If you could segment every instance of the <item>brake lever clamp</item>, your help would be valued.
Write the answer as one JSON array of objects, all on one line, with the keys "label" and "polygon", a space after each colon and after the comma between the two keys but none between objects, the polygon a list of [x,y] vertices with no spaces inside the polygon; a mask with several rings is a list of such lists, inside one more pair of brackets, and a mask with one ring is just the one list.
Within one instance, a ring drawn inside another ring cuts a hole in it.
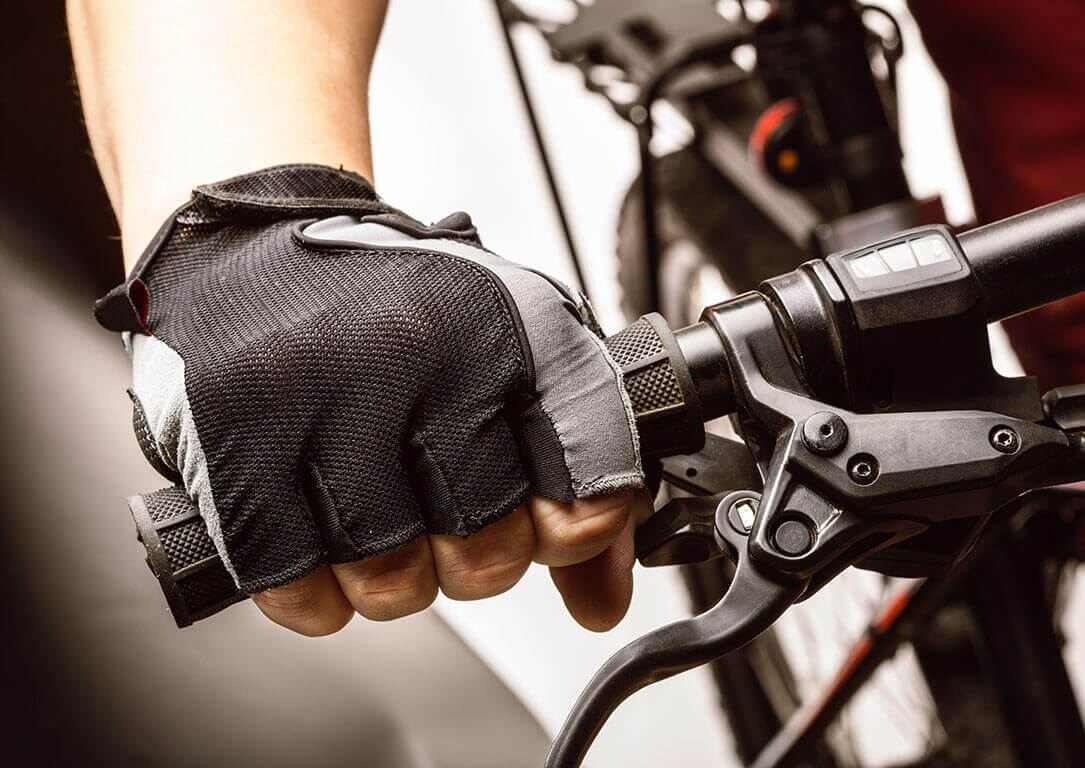
[{"label": "brake lever clamp", "polygon": [[865,556],[922,532],[931,524],[957,518],[982,517],[1036,484],[1031,472],[1069,448],[1063,431],[999,413],[977,410],[950,410],[859,414],[809,398],[793,367],[769,306],[759,294],[747,294],[705,311],[706,319],[716,328],[727,354],[737,403],[736,424],[762,469],[765,480],[761,503],[749,539],[751,554],[760,565],[813,580],[809,594],[843,568]]},{"label": "brake lever clamp", "polygon": [[574,706],[546,758],[548,768],[578,766],[596,734],[621,701],[647,685],[711,661],[744,645],[770,626],[794,602],[812,594],[848,565],[925,530],[931,523],[962,517],[982,517],[1036,484],[1034,470],[1069,448],[1063,431],[997,413],[975,410],[858,414],[808,398],[765,297],[751,292],[706,310],[704,319],[716,329],[726,353],[737,406],[734,421],[764,478],[763,491],[741,490],[709,497],[672,499],[638,534],[638,556],[648,565],[698,561],[725,554],[737,563],[735,576],[719,603],[698,616],[663,627],[626,645],[602,666]]}]

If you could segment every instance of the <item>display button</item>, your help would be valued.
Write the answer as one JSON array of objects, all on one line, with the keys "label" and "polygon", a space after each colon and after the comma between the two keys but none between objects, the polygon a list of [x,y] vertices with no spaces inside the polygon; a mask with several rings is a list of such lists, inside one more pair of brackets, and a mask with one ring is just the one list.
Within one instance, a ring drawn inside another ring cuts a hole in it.
[{"label": "display button", "polygon": [[879,250],[879,255],[892,271],[897,272],[913,269],[917,266],[916,259],[908,243],[900,243]]},{"label": "display button", "polygon": [[910,242],[911,247],[917,258],[920,265],[928,265],[947,261],[952,259],[953,255],[948,245],[942,237],[933,234]]},{"label": "display button", "polygon": [[866,278],[882,276],[888,274],[888,270],[876,252],[872,252],[855,259],[850,260],[850,267],[856,278]]}]

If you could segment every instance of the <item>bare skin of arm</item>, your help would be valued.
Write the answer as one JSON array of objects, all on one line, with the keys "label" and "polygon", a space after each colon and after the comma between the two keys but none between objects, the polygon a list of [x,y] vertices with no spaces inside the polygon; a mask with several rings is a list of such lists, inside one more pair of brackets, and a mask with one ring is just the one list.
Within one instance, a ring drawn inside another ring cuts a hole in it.
[{"label": "bare skin of arm", "polygon": [[[126,267],[130,267],[168,214],[187,199],[194,186],[281,163],[306,162],[346,168],[372,179],[367,96],[369,75],[387,0],[190,0],[186,2],[149,2],[145,0],[68,0],[68,16],[80,92],[93,150],[120,225]],[[275,622],[306,635],[328,634],[342,628],[356,612],[376,621],[398,618],[428,607],[440,590],[453,599],[480,599],[506,591],[518,581],[533,560],[550,566],[553,580],[575,620],[592,630],[608,630],[624,616],[632,594],[633,526],[652,511],[646,493],[625,491],[563,505],[534,497],[510,515],[465,539],[437,535],[421,538],[396,551],[352,563],[327,566],[291,584],[254,595],[255,603]]]}]

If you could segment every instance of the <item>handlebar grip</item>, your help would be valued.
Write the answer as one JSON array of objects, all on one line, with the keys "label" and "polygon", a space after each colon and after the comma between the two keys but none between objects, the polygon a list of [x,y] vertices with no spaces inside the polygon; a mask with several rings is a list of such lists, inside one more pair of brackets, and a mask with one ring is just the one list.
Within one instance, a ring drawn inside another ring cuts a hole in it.
[{"label": "handlebar grip", "polygon": [[[139,537],[146,550],[146,561],[160,585],[178,627],[186,627],[248,597],[238,589],[219,556],[198,509],[181,487],[175,486],[127,499]],[[649,314],[603,342],[622,370],[624,383],[635,413],[643,454],[651,456],[696,452],[705,444],[700,402],[690,369],[673,333],[659,314]]]},{"label": "handlebar grip", "polygon": [[623,382],[635,415],[643,455],[653,456],[692,453],[702,449],[705,439],[701,406],[696,383],[677,339],[661,315],[653,313],[641,317],[631,325],[604,340],[609,353],[622,370]]},{"label": "handlebar grip", "polygon": [[146,562],[158,580],[178,627],[186,627],[246,598],[246,594],[238,589],[219,556],[197,507],[187,496],[182,488],[174,486],[151,493],[129,497],[128,504],[137,527],[138,537],[146,549]]}]

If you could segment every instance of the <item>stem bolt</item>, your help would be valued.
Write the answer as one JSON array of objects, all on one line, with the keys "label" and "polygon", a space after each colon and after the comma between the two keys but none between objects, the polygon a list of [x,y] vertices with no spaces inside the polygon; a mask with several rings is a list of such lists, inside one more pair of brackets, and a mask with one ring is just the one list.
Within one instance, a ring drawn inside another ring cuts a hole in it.
[{"label": "stem bolt", "polygon": [[1020,447],[1020,439],[1017,433],[1011,428],[1007,426],[997,426],[991,432],[989,437],[991,445],[999,452],[1007,454],[1014,454]]}]

